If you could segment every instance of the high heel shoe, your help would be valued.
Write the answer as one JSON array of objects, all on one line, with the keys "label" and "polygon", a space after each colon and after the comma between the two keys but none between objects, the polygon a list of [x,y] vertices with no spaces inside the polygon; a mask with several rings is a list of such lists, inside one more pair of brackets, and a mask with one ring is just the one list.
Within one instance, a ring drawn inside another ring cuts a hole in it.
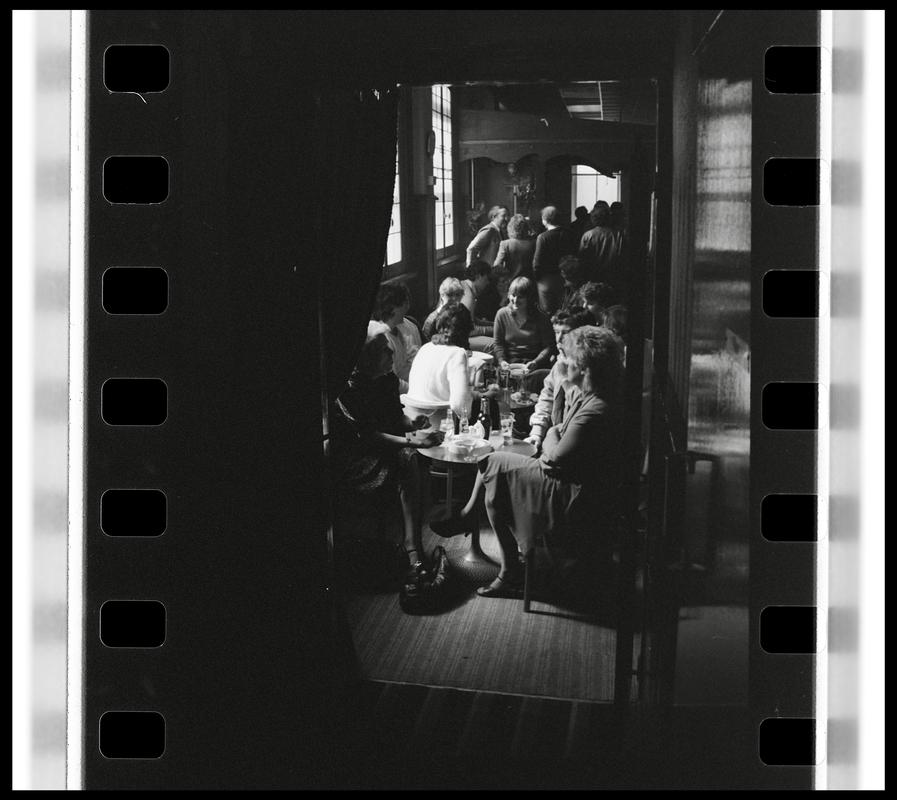
[{"label": "high heel shoe", "polygon": [[487,586],[480,587],[476,590],[478,595],[482,597],[499,598],[520,598],[523,594],[523,585],[519,578],[507,576],[498,576]]},{"label": "high heel shoe", "polygon": [[403,579],[403,584],[416,584],[420,577],[428,571],[427,566],[423,560],[416,560],[407,565]]}]

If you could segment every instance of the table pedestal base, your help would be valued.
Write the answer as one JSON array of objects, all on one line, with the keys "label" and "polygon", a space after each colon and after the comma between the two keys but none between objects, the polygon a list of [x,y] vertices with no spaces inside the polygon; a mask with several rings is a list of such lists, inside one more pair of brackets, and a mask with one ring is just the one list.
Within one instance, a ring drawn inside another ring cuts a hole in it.
[{"label": "table pedestal base", "polygon": [[470,537],[471,539],[469,548],[463,559],[465,562],[486,565],[497,565],[497,563],[483,552],[480,545],[480,532],[477,524],[477,530],[471,532]]},{"label": "table pedestal base", "polygon": [[[464,562],[488,565],[497,564],[484,553],[480,545],[480,535],[478,514],[474,514],[473,526],[470,532],[470,544],[467,552],[464,557]],[[450,514],[454,514],[454,510],[452,501],[453,497],[453,468],[451,464],[447,468],[446,485],[446,504]]]},{"label": "table pedestal base", "polygon": [[[467,461],[451,453],[441,446],[419,450],[421,454],[437,462],[445,463],[445,501],[447,513],[454,516],[453,496],[455,476],[454,471],[457,466],[474,467],[477,461]],[[479,516],[475,514],[469,534],[471,539],[467,552],[463,557],[464,562],[488,566],[499,566],[498,563],[484,553],[480,544]],[[492,451],[513,452],[530,457],[535,456],[536,450],[531,444],[519,441],[504,442],[501,431],[492,431],[489,440]]]}]

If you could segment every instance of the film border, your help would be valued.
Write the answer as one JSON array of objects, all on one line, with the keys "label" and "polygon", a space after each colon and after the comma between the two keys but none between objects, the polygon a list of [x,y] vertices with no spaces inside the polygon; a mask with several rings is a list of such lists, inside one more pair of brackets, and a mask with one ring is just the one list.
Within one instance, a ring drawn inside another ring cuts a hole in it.
[{"label": "film border", "polygon": [[[305,301],[298,285],[271,281],[285,290],[279,300],[267,294],[272,323],[295,327],[280,353],[266,352],[264,339],[247,320],[262,299],[247,276],[216,281],[214,255],[229,243],[220,220],[235,221],[224,197],[240,191],[240,212],[268,199],[240,162],[223,171],[216,168],[233,143],[219,136],[206,141],[199,119],[219,132],[232,125],[240,154],[249,153],[248,140],[266,127],[240,117],[290,88],[284,79],[260,71],[254,76],[268,85],[254,97],[240,81],[225,108],[220,93],[190,81],[190,71],[202,58],[215,64],[215,76],[227,86],[233,65],[212,32],[175,12],[90,13],[88,32],[88,183],[86,422],[84,664],[84,778],[86,787],[191,785],[209,787],[238,783],[277,784],[263,765],[238,774],[220,750],[234,741],[222,732],[177,748],[178,734],[221,701],[252,731],[258,751],[296,764],[286,772],[301,784],[322,755],[320,743],[303,743],[298,754],[280,740],[323,728],[328,703],[294,689],[282,706],[270,695],[252,704],[240,695],[240,683],[193,648],[189,660],[181,659],[173,609],[170,641],[156,653],[123,654],[103,648],[94,634],[99,606],[114,596],[158,600],[182,612],[203,602],[219,603],[220,629],[204,630],[208,612],[182,616],[195,643],[217,634],[236,642],[227,670],[237,675],[253,669],[252,653],[277,653],[255,678],[274,695],[277,675],[317,678],[328,655],[326,585],[298,580],[285,563],[302,552],[298,544],[277,544],[270,535],[245,547],[265,549],[260,566],[273,588],[270,604],[288,611],[284,623],[304,630],[311,645],[287,654],[270,631],[261,630],[244,602],[223,596],[222,582],[232,593],[252,595],[252,581],[233,572],[247,553],[214,533],[249,529],[261,519],[276,527],[288,519],[305,519],[301,540],[323,530],[324,518],[304,507],[320,486],[323,459],[307,455],[314,438],[298,435],[292,444],[262,430],[267,415],[300,432],[305,418],[283,400],[321,377],[315,373],[275,380],[252,360],[263,356],[272,372],[286,374],[302,351],[302,336],[315,341],[314,321],[295,321],[292,311]],[[750,713],[754,732],[769,717],[812,717],[815,656],[769,655],[759,649],[758,615],[767,606],[815,604],[815,546],[766,541],[760,530],[760,505],[767,494],[816,492],[817,431],[772,431],[759,418],[762,387],[773,381],[817,382],[818,320],[771,319],[762,312],[762,277],[769,269],[815,269],[818,263],[818,208],[769,207],[762,197],[762,167],[770,157],[815,157],[818,152],[819,96],[776,96],[763,88],[762,53],[758,53],[753,104],[751,487]],[[172,54],[172,84],[149,103],[128,95],[98,90],[105,46],[124,43],[165,45]],[[111,541],[98,534],[99,496],[113,488],[159,489],[169,497],[171,527],[158,541]],[[170,275],[170,306],[159,318],[110,318],[102,310],[101,277],[110,266],[163,267]],[[160,711],[168,724],[168,750],[159,762],[106,760],[99,755],[97,720],[110,710]],[[161,155],[171,164],[170,195],[160,206],[112,205],[103,199],[101,166],[110,155]],[[100,386],[110,378],[162,378],[170,387],[168,418],[158,430],[107,426],[100,414]],[[776,15],[757,17],[768,44],[816,45],[819,41],[818,13],[799,12],[786,27]],[[766,768],[769,785],[804,785],[812,778],[805,767]],[[297,143],[275,153],[275,160],[303,145],[302,114],[279,108],[268,124],[296,126]],[[311,241],[308,232],[278,232],[273,243],[298,254]],[[260,498],[247,488],[234,492],[241,470],[258,469],[253,487],[268,486]],[[246,231],[271,232],[261,211],[246,212]],[[325,559],[320,551],[306,561],[302,577],[312,578]],[[262,465],[260,452],[291,465],[283,474]],[[226,36],[245,43],[234,16],[224,16]],[[298,188],[299,178],[279,176],[284,198]],[[211,487],[198,446],[217,463]],[[246,243],[235,255],[251,263],[253,248]],[[254,177],[273,181],[278,172],[268,167]],[[287,496],[296,484],[309,487],[303,495]],[[247,463],[235,463],[247,453],[257,454]],[[256,518],[259,500],[269,511]]]}]

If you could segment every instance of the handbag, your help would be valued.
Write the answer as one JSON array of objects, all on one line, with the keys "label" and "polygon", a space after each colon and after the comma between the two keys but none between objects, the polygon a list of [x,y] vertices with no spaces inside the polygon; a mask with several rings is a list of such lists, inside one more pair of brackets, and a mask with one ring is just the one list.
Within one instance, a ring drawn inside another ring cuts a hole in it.
[{"label": "handbag", "polygon": [[434,548],[430,562],[430,568],[418,574],[412,579],[405,582],[399,591],[399,604],[404,612],[410,614],[430,614],[437,613],[445,609],[451,599],[451,565],[444,548],[440,545]]}]

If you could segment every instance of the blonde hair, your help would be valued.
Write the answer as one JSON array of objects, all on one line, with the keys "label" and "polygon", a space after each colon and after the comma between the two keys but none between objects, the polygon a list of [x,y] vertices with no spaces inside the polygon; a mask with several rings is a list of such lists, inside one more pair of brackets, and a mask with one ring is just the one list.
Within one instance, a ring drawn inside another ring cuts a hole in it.
[{"label": "blonde hair", "polygon": [[531,231],[529,223],[525,216],[521,214],[514,214],[509,221],[507,230],[509,238],[516,238],[525,239],[531,237]]},{"label": "blonde hair", "polygon": [[623,354],[622,341],[609,329],[592,325],[587,325],[576,328],[566,335],[564,348],[568,358],[574,362],[583,372],[587,370],[592,391],[600,397],[607,400],[617,400],[622,388]]},{"label": "blonde hair", "polygon": [[530,312],[535,312],[538,302],[538,292],[536,282],[525,276],[519,276],[511,281],[508,290],[508,296],[521,296],[527,299]]},{"label": "blonde hair", "polygon": [[449,304],[453,301],[460,302],[464,294],[464,288],[460,280],[455,277],[446,277],[439,286],[439,307]]}]

